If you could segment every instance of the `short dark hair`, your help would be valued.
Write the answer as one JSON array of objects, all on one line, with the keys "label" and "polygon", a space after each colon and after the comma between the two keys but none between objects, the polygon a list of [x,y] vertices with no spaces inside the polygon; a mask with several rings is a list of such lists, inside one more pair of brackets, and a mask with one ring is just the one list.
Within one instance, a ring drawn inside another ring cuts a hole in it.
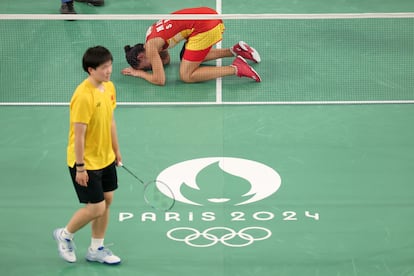
[{"label": "short dark hair", "polygon": [[113,61],[113,57],[110,51],[106,48],[102,46],[93,46],[95,47],[88,48],[84,54],[83,56],[82,63],[84,71],[88,73],[89,75],[88,68],[92,68],[95,69],[101,65],[109,61]]},{"label": "short dark hair", "polygon": [[124,46],[125,56],[128,63],[132,68],[137,69],[139,68],[140,62],[137,58],[137,57],[140,53],[145,51],[144,44],[140,43],[138,43],[132,47],[129,45]]}]

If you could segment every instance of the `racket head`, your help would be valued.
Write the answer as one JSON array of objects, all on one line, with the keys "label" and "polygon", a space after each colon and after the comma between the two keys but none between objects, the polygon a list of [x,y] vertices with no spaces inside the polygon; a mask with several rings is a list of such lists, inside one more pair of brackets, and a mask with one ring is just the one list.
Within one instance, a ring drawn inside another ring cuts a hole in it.
[{"label": "racket head", "polygon": [[175,203],[175,198],[173,193],[170,187],[165,183],[159,180],[148,181],[144,186],[144,199],[147,204],[153,208],[157,210],[163,211],[167,211],[172,209]]}]

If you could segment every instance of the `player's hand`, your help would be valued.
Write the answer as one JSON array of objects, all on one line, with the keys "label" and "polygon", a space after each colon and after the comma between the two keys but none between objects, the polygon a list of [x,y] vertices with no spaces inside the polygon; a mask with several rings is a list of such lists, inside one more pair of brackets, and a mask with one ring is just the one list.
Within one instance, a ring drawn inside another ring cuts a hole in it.
[{"label": "player's hand", "polygon": [[122,166],[122,157],[120,151],[117,151],[116,154],[116,158],[115,162],[116,166]]},{"label": "player's hand", "polygon": [[142,70],[135,69],[131,67],[129,67],[124,69],[120,72],[124,75],[130,76],[139,77]]},{"label": "player's hand", "polygon": [[82,171],[78,171],[77,170],[75,179],[78,184],[82,186],[87,187],[88,181],[89,179],[88,174],[86,170]]}]

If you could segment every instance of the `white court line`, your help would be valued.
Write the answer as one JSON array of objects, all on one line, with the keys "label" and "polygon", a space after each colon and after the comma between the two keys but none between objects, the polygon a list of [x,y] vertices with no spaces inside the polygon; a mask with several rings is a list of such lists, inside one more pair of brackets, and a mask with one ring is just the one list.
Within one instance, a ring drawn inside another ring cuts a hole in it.
[{"label": "white court line", "polygon": [[251,102],[192,102],[149,102],[145,103],[139,102],[120,102],[116,105],[123,106],[154,106],[173,105],[175,106],[180,105],[187,106],[185,105],[194,106],[222,105],[353,105],[392,104],[414,104],[414,100],[385,100],[381,101],[271,101],[265,102],[261,101]]},{"label": "white court line", "polygon": [[[216,103],[222,103],[222,78],[217,78],[216,81]],[[216,65],[217,67],[221,67],[222,65],[222,59],[217,59],[216,61]],[[220,42],[216,44],[218,49],[222,48],[221,47],[221,42]]]},{"label": "white court line", "polygon": [[222,1],[220,0],[216,0],[216,6],[215,10],[217,11],[219,15],[222,15]]},{"label": "white court line", "polygon": [[[198,106],[227,105],[372,105],[376,104],[380,105],[389,104],[414,104],[414,100],[380,100],[378,101],[274,101],[264,102],[260,101],[254,102],[190,102],[117,102],[117,106],[132,106],[130,107],[139,106]],[[67,106],[70,104],[67,102],[52,102],[48,103],[44,102],[0,102],[0,106]]]},{"label": "white court line", "polygon": [[[216,81],[216,103],[218,103],[218,104],[222,103],[222,78],[217,78]],[[222,4],[221,0],[216,0],[216,10],[220,16],[222,13]],[[217,59],[216,61],[216,65],[217,67],[221,67],[222,65],[222,59]],[[222,47],[222,43],[221,41],[217,43],[216,46],[217,49],[221,49]]]},{"label": "white court line", "polygon": [[272,13],[266,14],[206,14],[133,14],[80,14],[73,15],[53,14],[0,14],[0,20],[146,20],[169,19],[232,19],[350,19],[391,18],[414,18],[414,12],[408,12],[406,13],[330,13],[308,14],[276,14]]}]

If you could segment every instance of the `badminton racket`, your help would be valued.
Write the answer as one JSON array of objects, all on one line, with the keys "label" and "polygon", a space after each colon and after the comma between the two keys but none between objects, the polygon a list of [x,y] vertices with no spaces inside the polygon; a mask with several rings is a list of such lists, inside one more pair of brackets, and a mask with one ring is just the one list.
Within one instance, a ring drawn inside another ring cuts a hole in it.
[{"label": "badminton racket", "polygon": [[122,164],[122,163],[118,164],[127,172],[139,182],[143,185],[143,189],[144,199],[147,204],[153,208],[157,210],[163,211],[167,211],[172,209],[175,203],[175,198],[173,193],[171,189],[168,185],[163,182],[159,180],[155,180],[147,182],[146,183],[142,180],[134,173]]}]

